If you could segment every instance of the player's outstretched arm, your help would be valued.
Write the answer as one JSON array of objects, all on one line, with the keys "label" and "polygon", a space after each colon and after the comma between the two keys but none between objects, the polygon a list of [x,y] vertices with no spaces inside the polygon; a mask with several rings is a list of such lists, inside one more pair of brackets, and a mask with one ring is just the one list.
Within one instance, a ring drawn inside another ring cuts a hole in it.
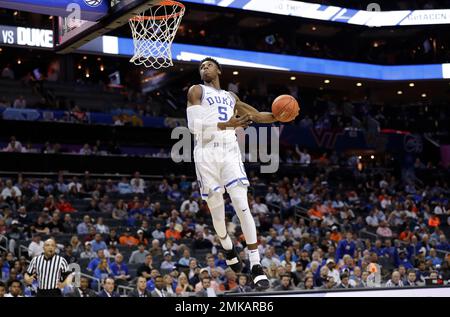
[{"label": "player's outstretched arm", "polygon": [[271,112],[260,112],[256,109],[250,105],[240,100],[237,95],[232,92],[230,92],[235,98],[236,102],[236,106],[237,112],[239,116],[248,115],[249,115],[251,120],[257,123],[272,123],[277,121],[274,116]]}]

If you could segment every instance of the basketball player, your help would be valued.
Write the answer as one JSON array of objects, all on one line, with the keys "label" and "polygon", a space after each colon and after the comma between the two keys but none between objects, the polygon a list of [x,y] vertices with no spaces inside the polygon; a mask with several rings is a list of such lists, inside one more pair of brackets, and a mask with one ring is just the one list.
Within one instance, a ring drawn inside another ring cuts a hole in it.
[{"label": "basketball player", "polygon": [[242,262],[232,243],[226,229],[223,193],[226,190],[230,196],[235,210],[240,221],[242,230],[245,237],[251,269],[251,276],[257,289],[261,290],[269,288],[270,284],[260,263],[260,257],[257,247],[257,236],[255,223],[248,204],[247,191],[248,181],[241,158],[240,151],[234,129],[240,127],[245,128],[253,122],[264,123],[271,123],[277,121],[271,112],[260,112],[251,106],[243,102],[233,93],[221,89],[220,84],[221,66],[214,58],[205,58],[200,64],[199,71],[204,85],[193,85],[188,92],[187,116],[189,130],[195,135],[196,141],[194,151],[194,158],[197,177],[202,197],[206,201],[211,212],[214,228],[219,237],[226,254],[226,263],[232,270],[238,273],[242,270]]}]

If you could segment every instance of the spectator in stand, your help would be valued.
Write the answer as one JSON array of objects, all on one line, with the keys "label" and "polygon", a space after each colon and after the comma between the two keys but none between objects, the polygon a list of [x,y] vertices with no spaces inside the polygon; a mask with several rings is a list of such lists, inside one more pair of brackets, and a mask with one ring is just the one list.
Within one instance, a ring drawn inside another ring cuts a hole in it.
[{"label": "spectator in stand", "polygon": [[183,251],[182,256],[178,261],[178,265],[184,267],[189,267],[189,264],[192,259],[193,259],[190,254],[190,250],[188,248],[184,248]]},{"label": "spectator in stand", "polygon": [[185,273],[183,272],[181,272],[178,278],[178,281],[177,286],[175,292],[178,295],[182,295],[185,293],[190,293],[194,292],[194,288],[190,285],[187,277]]},{"label": "spectator in stand", "polygon": [[70,244],[66,246],[65,247],[65,252],[63,255],[63,256],[66,260],[69,263],[67,264],[73,263],[77,263],[78,259],[78,257],[74,254],[72,246]]},{"label": "spectator in stand", "polygon": [[404,286],[408,286],[415,287],[419,286],[420,283],[417,281],[417,277],[416,272],[414,269],[409,269],[407,272],[407,279],[405,284],[404,285]]},{"label": "spectator in stand", "polygon": [[13,135],[10,139],[10,141],[7,146],[7,147],[2,150],[5,152],[12,152],[19,153],[23,152],[24,148],[20,142],[16,140],[16,137],[14,136]]},{"label": "spectator in stand", "polygon": [[46,224],[46,216],[45,218],[42,214],[41,216],[38,216],[37,220],[30,228],[31,232],[34,234],[43,234],[47,235],[50,234],[50,229],[48,224],[49,220],[48,219]]},{"label": "spectator in stand", "polygon": [[152,241],[152,245],[150,249],[149,250],[150,254],[155,257],[162,257],[163,255],[163,251],[160,244],[160,241],[156,239],[155,239],[153,240]]},{"label": "spectator in stand", "polygon": [[91,272],[93,272],[97,267],[101,261],[101,260],[106,259],[108,262],[109,265],[109,261],[105,253],[105,249],[101,249],[96,252],[97,256],[90,261],[87,267],[87,270]]},{"label": "spectator in stand", "polygon": [[76,176],[75,175],[72,179],[72,181],[68,184],[68,188],[69,192],[74,193],[76,194],[81,193],[84,191],[82,184],[81,184]]},{"label": "spectator in stand", "polygon": [[133,189],[131,185],[128,181],[126,177],[123,177],[121,181],[118,184],[118,190],[120,195],[124,195],[131,194],[133,193]]},{"label": "spectator in stand", "polygon": [[391,276],[391,279],[386,283],[386,287],[403,287],[403,282],[402,282],[400,277],[401,277],[400,273],[398,271],[394,271]]},{"label": "spectator in stand", "polygon": [[280,260],[276,257],[275,258],[274,252],[272,248],[268,248],[270,249],[267,249],[264,257],[261,262],[261,265],[264,267],[269,268],[273,265],[271,264],[275,264],[277,267],[281,265],[281,264]]},{"label": "spectator in stand", "polygon": [[149,254],[149,251],[145,250],[145,245],[143,244],[139,244],[138,246],[138,250],[133,251],[129,259],[129,264],[134,264],[145,263],[147,255]]},{"label": "spectator in stand", "polygon": [[176,275],[176,271],[172,271],[170,274],[166,274],[163,276],[164,280],[166,286],[165,289],[168,295],[172,296],[170,297],[175,297],[176,295],[175,291],[176,289],[177,281],[175,281],[171,274]]},{"label": "spectator in stand", "polygon": [[147,290],[151,292],[152,291],[155,289],[155,283],[156,277],[160,276],[160,274],[158,270],[156,269],[152,269],[150,275],[150,279],[147,280]]},{"label": "spectator in stand", "polygon": [[137,239],[139,244],[144,244],[146,246],[148,245],[148,241],[144,236],[144,231],[141,229],[140,228],[137,232]]},{"label": "spectator in stand", "polygon": [[[337,226],[333,226],[331,229],[330,239],[335,243],[337,243],[342,240],[342,236],[340,232],[339,233],[338,228]],[[349,246],[351,245],[351,241],[348,241],[349,244],[347,245]],[[350,234],[351,236],[351,233]]]},{"label": "spectator in stand", "polygon": [[248,279],[247,275],[243,274],[238,274],[238,284],[236,288],[235,287],[235,292],[242,293],[252,292],[252,290],[250,286],[248,284]]},{"label": "spectator in stand", "polygon": [[185,200],[181,205],[180,209],[181,213],[188,213],[184,216],[190,215],[188,216],[192,216],[196,215],[199,210],[199,206],[192,196],[188,198],[190,199]]},{"label": "spectator in stand", "polygon": [[56,205],[56,207],[59,211],[64,212],[68,212],[68,213],[77,211],[73,208],[73,207],[70,202],[66,201],[64,195],[60,195],[59,198],[58,202]]},{"label": "spectator in stand", "polygon": [[22,283],[20,280],[16,279],[10,279],[7,283],[9,293],[5,294],[4,297],[23,297],[22,293]]},{"label": "spectator in stand", "polygon": [[28,249],[28,254],[30,258],[32,258],[42,254],[44,250],[43,247],[44,247],[44,243],[45,242],[41,241],[41,236],[37,234],[33,236],[32,241],[29,246]]},{"label": "spectator in stand", "polygon": [[118,188],[117,187],[112,180],[113,179],[108,179],[106,182],[105,189],[105,193],[108,194],[116,194],[118,192]]},{"label": "spectator in stand", "polygon": [[140,177],[140,173],[139,172],[135,172],[134,174],[134,178],[131,179],[130,183],[132,190],[133,193],[138,194],[144,194],[145,190],[145,180]]},{"label": "spectator in stand", "polygon": [[6,291],[6,286],[4,282],[0,281],[0,298],[1,298],[5,297]]},{"label": "spectator in stand", "polygon": [[[79,236],[74,235],[71,237],[70,244],[72,246],[73,252],[79,256],[81,254],[82,250],[82,244],[78,237]],[[70,216],[69,214],[68,216]]]},{"label": "spectator in stand", "polygon": [[170,222],[169,224],[169,228],[165,231],[165,238],[167,239],[171,239],[180,240],[181,238],[181,236],[180,231],[179,231],[175,229],[175,224],[174,222]]},{"label": "spectator in stand", "polygon": [[27,106],[27,102],[23,95],[20,96],[14,100],[13,104],[13,108],[22,109],[26,108]]},{"label": "spectator in stand", "polygon": [[108,236],[106,237],[105,242],[108,246],[117,246],[119,243],[120,245],[119,239],[119,235],[118,237],[116,229],[112,228],[111,228]]},{"label": "spectator in stand", "polygon": [[413,234],[408,226],[407,226],[404,231],[401,232],[399,236],[399,239],[402,241],[406,241],[404,242],[410,241],[411,237],[412,239]]},{"label": "spectator in stand", "polygon": [[67,212],[64,216],[64,217],[63,221],[61,225],[62,231],[64,233],[74,233],[75,231],[75,224],[72,219],[70,214],[68,213]]},{"label": "spectator in stand", "polygon": [[225,278],[224,282],[219,285],[219,289],[224,292],[227,291],[236,291],[236,290],[238,286],[237,276],[235,272],[229,268],[228,267],[225,271]]},{"label": "spectator in stand", "polygon": [[439,241],[437,245],[436,246],[436,250],[442,251],[445,252],[450,252],[450,244],[447,240],[446,236],[443,234],[442,233],[439,237]]},{"label": "spectator in stand", "polygon": [[308,213],[309,217],[313,220],[317,220],[320,221],[322,220],[324,216],[319,207],[320,207],[318,203],[314,203],[310,209],[309,208]]},{"label": "spectator in stand", "polygon": [[151,296],[150,292],[148,292],[145,278],[141,276],[140,275],[137,279],[136,288],[128,294],[128,297],[151,297]]},{"label": "spectator in stand", "polygon": [[89,215],[85,215],[83,218],[83,222],[79,223],[77,227],[77,234],[80,235],[85,235],[89,233],[89,229],[93,226],[92,225],[91,219]]},{"label": "spectator in stand", "polygon": [[90,285],[89,280],[87,277],[83,276],[80,279],[80,287],[73,287],[72,291],[66,294],[67,297],[97,297],[97,294],[90,288],[89,283]]},{"label": "spectator in stand", "polygon": [[170,252],[169,251],[165,251],[164,254],[164,260],[161,264],[160,269],[163,270],[173,270],[175,267],[176,263],[172,260],[172,256]]},{"label": "spectator in stand", "polygon": [[258,196],[255,198],[255,202],[252,205],[252,214],[257,215],[264,215],[269,214],[269,210],[266,204],[261,202],[262,197]]},{"label": "spectator in stand", "polygon": [[428,220],[428,226],[431,228],[436,228],[440,226],[441,222],[439,216],[435,214],[432,214]]},{"label": "spectator in stand", "polygon": [[127,206],[124,201],[123,199],[119,199],[116,204],[116,205],[113,210],[112,214],[112,218],[116,220],[120,220],[123,221],[127,219],[128,215]]},{"label": "spectator in stand", "polygon": [[267,190],[268,191],[265,197],[265,200],[267,204],[274,204],[279,203],[281,199],[280,198],[279,194],[275,192],[273,187],[271,186],[269,186]]},{"label": "spectator in stand", "polygon": [[104,195],[98,205],[100,211],[105,213],[110,214],[112,213],[114,209],[114,205],[109,201],[109,197],[106,195]]},{"label": "spectator in stand", "polygon": [[183,197],[181,192],[180,192],[178,188],[178,184],[174,183],[176,184],[173,184],[167,194],[167,198],[171,201],[178,203],[182,200]]},{"label": "spectator in stand", "polygon": [[148,240],[149,239],[151,238],[151,234],[150,230],[151,230],[149,223],[149,221],[144,219],[141,224],[141,225],[138,230],[142,230],[143,234],[143,237]]},{"label": "spectator in stand", "polygon": [[93,276],[101,281],[99,282],[102,283],[107,279],[105,278],[110,278],[114,277],[107,259],[105,258],[104,258],[100,260],[100,261],[96,268],[95,268]]},{"label": "spectator in stand", "polygon": [[103,283],[103,290],[97,295],[100,297],[120,297],[119,292],[118,294],[115,290],[114,292],[115,286],[114,279],[109,277],[105,279]]},{"label": "spectator in stand", "polygon": [[333,277],[331,276],[327,276],[323,284],[320,288],[320,289],[325,290],[330,290],[335,288],[336,284]]},{"label": "spectator in stand", "polygon": [[365,221],[366,220],[367,225],[373,228],[378,228],[379,224],[379,220],[377,216],[376,215],[376,209],[372,209],[370,212],[370,214],[366,217]]},{"label": "spectator in stand", "polygon": [[137,246],[139,242],[139,240],[133,236],[131,234],[131,229],[127,227],[123,235],[120,236],[119,241],[120,245],[127,246]]},{"label": "spectator in stand", "polygon": [[13,186],[12,180],[10,179],[9,178],[6,182],[6,187],[3,188],[0,195],[3,200],[8,203],[19,200],[22,195],[21,191],[17,186]]},{"label": "spectator in stand", "polygon": [[302,289],[307,290],[313,290],[315,288],[314,285],[314,278],[312,276],[308,276],[306,277],[305,277]]},{"label": "spectator in stand", "polygon": [[92,249],[94,252],[98,252],[99,250],[103,250],[107,249],[107,245],[106,244],[103,240],[102,236],[100,233],[96,233],[95,236],[94,240],[91,241]]},{"label": "spectator in stand", "polygon": [[379,226],[377,230],[376,231],[377,235],[378,235],[384,238],[392,238],[393,236],[392,230],[389,227],[387,222],[386,221],[382,221]]},{"label": "spectator in stand", "polygon": [[352,257],[354,257],[356,249],[356,244],[353,238],[353,233],[351,232],[347,232],[346,235],[346,239],[340,240],[337,247],[336,252],[336,259],[337,261],[341,259],[342,259],[343,256],[347,254],[351,256]]},{"label": "spectator in stand", "polygon": [[145,257],[145,261],[138,267],[137,272],[137,276],[141,276],[147,279],[147,280],[151,278],[151,271],[156,268],[153,265],[153,258],[151,254],[147,254]]},{"label": "spectator in stand", "polygon": [[84,144],[82,148],[79,150],[79,154],[82,155],[93,155],[92,150],[89,144],[87,143],[85,144]]},{"label": "spectator in stand", "polygon": [[164,279],[163,276],[157,276],[155,279],[155,287],[153,291],[151,291],[151,297],[172,297],[173,295],[167,293],[166,288],[166,284]]},{"label": "spectator in stand", "polygon": [[99,217],[98,219],[97,217],[97,222],[94,227],[95,227],[96,231],[97,232],[101,234],[109,234],[110,229],[109,228],[108,226],[104,224],[103,219],[103,217]]},{"label": "spectator in stand", "polygon": [[346,289],[353,288],[353,287],[350,282],[349,275],[345,273],[342,273],[340,277],[341,283],[336,287],[339,288]]},{"label": "spectator in stand", "polygon": [[432,266],[435,267],[442,264],[443,260],[439,257],[437,255],[436,249],[432,248],[430,250],[430,254],[426,258],[427,261],[430,261]]},{"label": "spectator in stand", "polygon": [[201,286],[200,290],[196,292],[197,296],[200,297],[216,297],[216,290],[211,286],[212,282],[215,282],[209,277],[203,277],[201,280]]},{"label": "spectator in stand", "polygon": [[295,289],[292,284],[291,276],[287,274],[284,274],[280,276],[280,284],[276,287],[273,289],[276,291],[290,291]]},{"label": "spectator in stand", "polygon": [[117,285],[127,285],[131,277],[129,273],[128,266],[123,261],[124,259],[122,254],[119,253],[115,255],[115,260],[110,266],[112,274],[112,276],[115,280]]},{"label": "spectator in stand", "polygon": [[328,276],[329,276],[333,277],[333,281],[338,285],[341,283],[339,270],[336,267],[336,263],[333,258],[328,258],[326,262],[326,266],[328,267],[329,271]]},{"label": "spectator in stand", "polygon": [[85,244],[84,251],[80,253],[80,258],[94,259],[98,255],[93,251],[92,250],[92,245],[90,241],[86,241]]},{"label": "spectator in stand", "polygon": [[4,78],[10,79],[14,80],[15,78],[14,72],[11,67],[11,64],[8,63],[2,70],[1,77]]}]

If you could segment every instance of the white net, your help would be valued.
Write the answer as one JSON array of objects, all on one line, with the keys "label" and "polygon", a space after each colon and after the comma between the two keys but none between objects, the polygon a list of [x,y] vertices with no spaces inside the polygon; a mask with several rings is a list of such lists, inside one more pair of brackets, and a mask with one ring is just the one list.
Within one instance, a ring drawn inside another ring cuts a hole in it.
[{"label": "white net", "polygon": [[163,1],[129,20],[133,36],[134,46],[134,55],[130,61],[137,65],[144,65],[145,67],[157,69],[173,66],[171,48],[172,43],[185,11],[184,5],[175,1]]}]

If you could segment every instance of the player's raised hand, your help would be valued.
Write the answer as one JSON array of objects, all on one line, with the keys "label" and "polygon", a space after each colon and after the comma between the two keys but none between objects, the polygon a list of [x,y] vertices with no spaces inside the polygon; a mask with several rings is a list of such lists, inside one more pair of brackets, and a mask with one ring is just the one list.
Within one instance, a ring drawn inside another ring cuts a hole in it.
[{"label": "player's raised hand", "polygon": [[242,116],[239,117],[237,114],[237,109],[234,109],[234,113],[232,118],[226,122],[221,122],[217,124],[217,127],[222,130],[224,130],[228,128],[234,128],[232,129],[241,128],[247,128],[250,124],[254,123],[251,115],[246,113]]},{"label": "player's raised hand", "polygon": [[247,128],[252,122],[252,120],[251,115],[248,114],[238,117],[235,112],[235,115],[228,121],[224,123],[218,123],[218,127],[223,130],[229,128],[240,128],[238,127]]}]

